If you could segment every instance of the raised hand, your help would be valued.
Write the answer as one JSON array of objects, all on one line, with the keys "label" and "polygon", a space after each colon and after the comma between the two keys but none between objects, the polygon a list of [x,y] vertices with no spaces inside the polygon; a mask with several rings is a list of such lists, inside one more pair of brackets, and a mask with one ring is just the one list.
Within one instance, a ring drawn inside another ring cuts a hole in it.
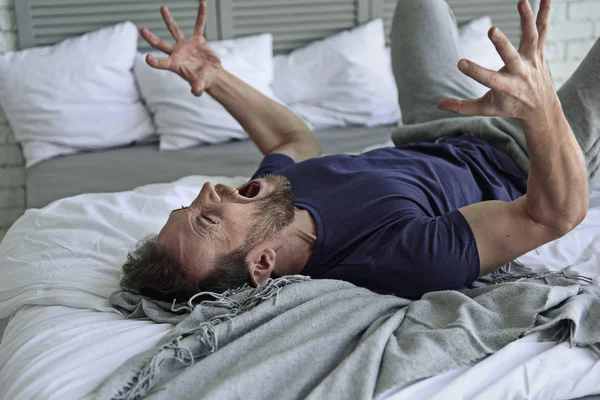
[{"label": "raised hand", "polygon": [[152,47],[166,53],[170,57],[156,57],[148,54],[145,61],[152,67],[164,70],[169,70],[178,74],[190,84],[192,94],[198,96],[211,87],[222,68],[220,59],[210,46],[204,36],[204,31],[207,9],[206,2],[201,1],[199,8],[193,35],[187,39],[174,20],[166,6],[161,7],[160,11],[167,27],[176,42],[174,46],[159,38],[146,28],[142,28],[141,35]]},{"label": "raised hand", "polygon": [[506,65],[498,71],[488,70],[471,61],[461,60],[457,66],[463,73],[491,89],[482,98],[471,100],[443,99],[438,104],[438,108],[465,115],[499,116],[512,117],[522,121],[543,116],[555,109],[559,103],[544,56],[544,43],[547,33],[551,0],[541,0],[537,20],[535,20],[531,6],[527,0],[519,0],[518,8],[521,18],[522,36],[518,50],[511,44],[505,34],[496,27],[490,28],[488,35]]}]

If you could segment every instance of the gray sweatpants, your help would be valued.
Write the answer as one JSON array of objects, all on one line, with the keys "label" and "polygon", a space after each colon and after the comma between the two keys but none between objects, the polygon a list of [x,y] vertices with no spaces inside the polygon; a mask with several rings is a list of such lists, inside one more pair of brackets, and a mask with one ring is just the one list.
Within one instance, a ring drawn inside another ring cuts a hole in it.
[{"label": "gray sweatpants", "polygon": [[[512,118],[490,117],[467,117],[437,109],[437,102],[443,98],[476,99],[473,80],[459,71],[457,64],[460,58],[458,29],[454,15],[445,0],[399,0],[394,16],[391,36],[392,60],[404,125],[397,128],[392,132],[392,139],[397,146],[412,141],[435,141],[447,137],[468,134],[484,139],[506,155],[517,169],[527,175],[529,170],[529,160],[525,136],[518,122]],[[590,185],[600,185],[600,40],[598,40],[572,76],[560,89],[558,93],[565,115],[584,153]]]}]

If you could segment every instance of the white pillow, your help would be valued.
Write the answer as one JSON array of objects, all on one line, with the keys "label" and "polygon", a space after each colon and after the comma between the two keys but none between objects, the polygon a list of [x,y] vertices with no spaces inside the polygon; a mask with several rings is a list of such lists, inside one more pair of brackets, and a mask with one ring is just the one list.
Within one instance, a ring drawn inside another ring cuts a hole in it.
[{"label": "white pillow", "polygon": [[29,167],[45,159],[59,155],[123,145],[148,137],[154,130],[149,114],[142,103],[131,71],[135,55],[138,35],[136,26],[129,21],[112,27],[104,28],[79,37],[66,40],[56,45],[0,54],[0,101],[16,137],[22,144],[27,165]]},{"label": "white pillow", "polygon": [[350,30],[341,32],[325,39],[314,42],[303,48],[295,50],[288,55],[275,56],[275,74],[273,88],[276,96],[316,129],[336,126],[359,125],[370,126],[397,122],[401,118],[397,98],[397,91],[391,68],[390,58],[385,49],[385,38],[383,22],[380,18]]},{"label": "white pillow", "polygon": [[[173,72],[154,69],[146,64],[145,55],[137,54],[134,70],[142,95],[153,115],[157,131],[160,136],[160,150],[174,150],[202,144],[217,143],[235,139],[249,138],[247,134],[238,122],[215,100],[206,92],[200,97],[194,96],[188,83]],[[273,98],[275,97],[270,86],[273,79],[272,34],[262,34],[254,36],[221,41],[210,42],[211,47],[220,57],[224,68],[267,96]],[[161,53],[156,55],[165,56]]]},{"label": "white pillow", "polygon": [[157,233],[165,223],[172,209],[191,202],[206,181],[219,182],[237,187],[247,181],[247,177],[226,178],[222,177],[192,176],[173,183],[148,185],[131,191],[116,193],[86,194],[58,200],[41,209],[30,209],[12,225],[0,245],[0,319],[8,317],[24,305],[66,306],[111,312],[112,308],[107,299],[118,288],[126,255],[139,239],[152,232]]},{"label": "white pillow", "polygon": [[[473,20],[459,27],[459,32],[461,47],[461,57],[468,59],[486,68],[493,70],[498,70],[505,65],[487,34],[489,30],[492,26],[492,22],[490,16],[485,16]],[[473,82],[477,87],[478,95],[481,96],[486,93],[490,89],[473,80]]]}]

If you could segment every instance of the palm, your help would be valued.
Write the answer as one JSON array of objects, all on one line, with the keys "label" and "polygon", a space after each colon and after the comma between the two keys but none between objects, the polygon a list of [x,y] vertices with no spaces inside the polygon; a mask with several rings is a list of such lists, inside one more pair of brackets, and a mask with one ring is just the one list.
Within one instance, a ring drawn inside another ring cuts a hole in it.
[{"label": "palm", "polygon": [[520,0],[518,4],[523,34],[520,45],[518,50],[511,44],[503,33],[497,28],[492,28],[489,33],[491,39],[506,66],[497,71],[492,71],[464,59],[459,64],[459,69],[468,76],[490,88],[488,92],[479,99],[469,100],[445,99],[439,102],[438,107],[464,115],[503,116],[523,119],[536,110],[544,109],[548,102],[552,102],[556,96],[549,71],[544,58],[544,43],[547,33],[550,5],[550,0],[541,0],[539,13],[536,22],[530,5],[527,0]]},{"label": "palm", "polygon": [[169,55],[169,57],[159,58],[148,54],[147,61],[150,66],[159,69],[169,70],[178,74],[191,85],[193,94],[200,96],[202,92],[210,87],[221,67],[221,63],[219,57],[211,48],[203,34],[206,17],[206,4],[201,2],[193,35],[186,39],[173,19],[167,7],[161,7],[161,13],[167,27],[176,41],[174,46],[160,39],[146,28],[142,29],[141,33],[145,40],[153,47]]},{"label": "palm", "polygon": [[[501,91],[493,89],[489,89],[478,101],[489,110],[509,110],[515,107],[514,100],[512,97],[507,95]],[[496,71],[499,73],[505,75],[509,74],[507,67],[503,66],[500,70]],[[503,112],[502,115],[506,115]]]},{"label": "palm", "polygon": [[221,66],[220,59],[210,47],[204,36],[193,36],[175,45],[170,57],[171,64],[169,69],[178,74],[187,81],[195,88],[204,83],[205,88],[209,87]]}]

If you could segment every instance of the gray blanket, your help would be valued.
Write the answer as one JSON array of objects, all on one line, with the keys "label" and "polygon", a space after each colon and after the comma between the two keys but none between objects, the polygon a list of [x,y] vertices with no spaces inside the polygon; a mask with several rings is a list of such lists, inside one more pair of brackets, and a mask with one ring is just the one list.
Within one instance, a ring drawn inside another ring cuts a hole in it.
[{"label": "gray blanket", "polygon": [[553,340],[570,340],[572,345],[589,347],[600,355],[600,287],[582,284],[556,274],[534,275],[498,274],[485,284],[520,278],[518,282],[503,283],[462,291],[430,292],[417,301],[377,294],[343,281],[313,280],[298,275],[271,280],[256,288],[243,288],[215,296],[194,306],[194,298],[186,305],[173,305],[149,300],[129,292],[117,292],[111,298],[112,304],[126,316],[132,318],[147,317],[155,321],[176,323],[175,328],[164,337],[159,346],[131,358],[100,386],[94,395],[100,399],[137,399],[147,396],[152,399],[273,399],[277,398],[340,399],[372,399],[396,385],[431,376],[482,359],[528,333],[543,330],[554,336]]}]

